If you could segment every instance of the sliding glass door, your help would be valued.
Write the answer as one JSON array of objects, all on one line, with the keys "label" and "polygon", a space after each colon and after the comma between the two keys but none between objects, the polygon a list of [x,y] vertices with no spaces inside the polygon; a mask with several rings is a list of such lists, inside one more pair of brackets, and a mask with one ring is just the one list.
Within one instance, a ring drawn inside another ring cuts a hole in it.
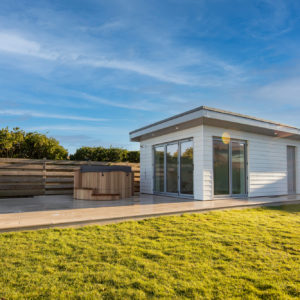
[{"label": "sliding glass door", "polygon": [[193,195],[193,142],[191,141],[180,142],[180,190],[181,194],[184,194]]},{"label": "sliding glass door", "polygon": [[164,147],[162,146],[158,147],[155,147],[154,152],[154,166],[155,172],[154,181],[154,185],[155,191],[160,192],[164,192]]},{"label": "sliding glass door", "polygon": [[176,144],[168,144],[166,147],[166,183],[167,181],[166,191],[169,193],[178,193],[178,143],[174,143]]},{"label": "sliding glass door", "polygon": [[225,195],[229,194],[229,144],[224,144],[222,140],[220,139],[215,139],[214,142],[214,191],[215,195]]},{"label": "sliding glass door", "polygon": [[183,140],[156,146],[154,148],[154,191],[158,193],[163,193],[172,195],[193,196],[193,144],[192,140]]},{"label": "sliding glass door", "polygon": [[214,138],[213,145],[213,160],[214,182],[214,195],[247,195],[246,182],[247,179],[246,174],[246,142],[237,140],[225,141],[220,138]]},{"label": "sliding glass door", "polygon": [[237,141],[232,141],[231,144],[231,152],[232,154],[231,159],[232,171],[231,169],[232,175],[232,194],[235,195],[242,195],[246,194],[246,180],[245,153],[246,155],[245,146],[246,146],[245,142]]}]

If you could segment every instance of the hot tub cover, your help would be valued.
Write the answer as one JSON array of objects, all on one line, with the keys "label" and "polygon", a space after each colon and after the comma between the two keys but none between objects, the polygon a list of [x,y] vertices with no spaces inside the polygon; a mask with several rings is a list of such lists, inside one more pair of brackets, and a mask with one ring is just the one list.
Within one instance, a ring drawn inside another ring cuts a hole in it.
[{"label": "hot tub cover", "polygon": [[129,166],[119,166],[117,165],[113,166],[109,166],[105,165],[101,166],[83,165],[80,169],[81,172],[107,172],[120,171],[127,172],[125,173],[131,172],[131,167]]}]

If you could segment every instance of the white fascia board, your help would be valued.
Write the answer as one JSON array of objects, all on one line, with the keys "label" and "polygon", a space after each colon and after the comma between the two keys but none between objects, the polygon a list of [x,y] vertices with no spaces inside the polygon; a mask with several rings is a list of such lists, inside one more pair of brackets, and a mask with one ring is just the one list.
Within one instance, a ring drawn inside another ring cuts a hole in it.
[{"label": "white fascia board", "polygon": [[205,110],[204,117],[205,118],[209,118],[214,119],[231,122],[234,123],[246,125],[254,127],[258,127],[272,130],[285,132],[297,135],[300,135],[300,130],[296,128],[277,124],[270,123],[266,121],[257,120],[248,118],[245,117],[232,115],[224,113],[207,110]]},{"label": "white fascia board", "polygon": [[192,120],[202,118],[205,112],[206,111],[200,110],[184,115],[177,118],[175,118],[147,128],[139,130],[140,131],[132,132],[130,135],[130,139],[133,139],[141,136],[147,134],[160,130],[170,127],[178,125]]}]

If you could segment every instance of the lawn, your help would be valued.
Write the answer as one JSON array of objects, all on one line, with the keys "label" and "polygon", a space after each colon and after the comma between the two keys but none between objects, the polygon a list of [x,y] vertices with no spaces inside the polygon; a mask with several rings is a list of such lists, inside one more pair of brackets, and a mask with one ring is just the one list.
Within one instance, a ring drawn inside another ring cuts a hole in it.
[{"label": "lawn", "polygon": [[295,299],[300,297],[300,204],[281,207],[223,211],[200,214],[156,218],[140,221],[127,222],[103,226],[90,226],[74,229],[56,229],[0,234],[0,299],[136,299],[153,298],[180,299],[185,298],[202,299]]}]

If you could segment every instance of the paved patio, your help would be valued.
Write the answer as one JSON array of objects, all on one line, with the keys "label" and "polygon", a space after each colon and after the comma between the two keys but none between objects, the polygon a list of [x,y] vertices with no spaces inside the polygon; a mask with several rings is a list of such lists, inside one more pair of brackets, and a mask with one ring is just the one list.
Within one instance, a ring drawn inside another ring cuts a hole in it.
[{"label": "paved patio", "polygon": [[117,222],[122,220],[139,219],[163,215],[179,214],[212,210],[268,205],[284,204],[300,202],[300,195],[273,197],[250,198],[240,199],[224,199],[209,201],[196,201],[188,199],[149,195],[141,195],[118,201],[93,201],[75,200],[70,196],[66,195],[54,196],[39,196],[31,198],[18,198],[0,199],[0,231],[44,228],[58,226],[72,226],[86,224],[101,224]]}]

